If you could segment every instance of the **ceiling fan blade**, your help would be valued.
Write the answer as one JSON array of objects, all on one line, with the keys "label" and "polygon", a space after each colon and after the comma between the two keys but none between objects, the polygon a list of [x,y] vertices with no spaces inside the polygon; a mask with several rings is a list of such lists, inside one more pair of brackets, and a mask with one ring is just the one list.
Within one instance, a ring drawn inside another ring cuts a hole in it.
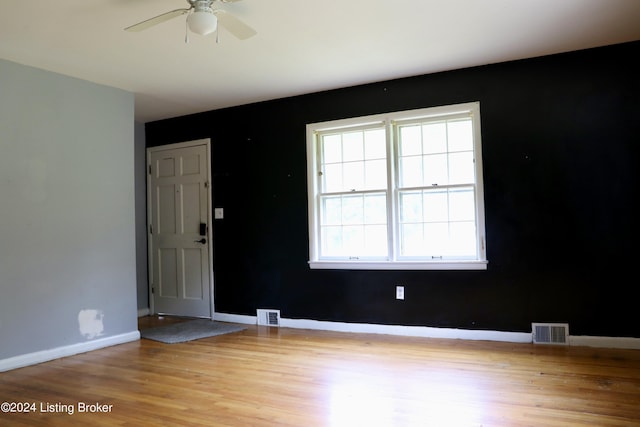
[{"label": "ceiling fan blade", "polygon": [[189,9],[178,9],[168,12],[167,12],[149,19],[125,28],[125,31],[136,32],[142,31],[146,29],[171,19],[181,15],[185,14],[191,10]]},{"label": "ceiling fan blade", "polygon": [[225,10],[217,9],[219,10],[214,10],[214,14],[217,16],[219,25],[223,26],[227,30],[236,37],[241,40],[247,39],[257,34],[257,32],[252,28],[234,16],[224,11]]}]

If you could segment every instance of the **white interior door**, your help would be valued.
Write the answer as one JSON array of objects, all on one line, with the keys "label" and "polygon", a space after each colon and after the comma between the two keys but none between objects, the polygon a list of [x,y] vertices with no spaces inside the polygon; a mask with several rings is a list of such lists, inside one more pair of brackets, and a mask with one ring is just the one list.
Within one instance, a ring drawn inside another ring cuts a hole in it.
[{"label": "white interior door", "polygon": [[210,211],[209,160],[208,140],[149,149],[148,157],[149,165],[149,205],[151,313],[212,318],[212,294],[209,228]]}]

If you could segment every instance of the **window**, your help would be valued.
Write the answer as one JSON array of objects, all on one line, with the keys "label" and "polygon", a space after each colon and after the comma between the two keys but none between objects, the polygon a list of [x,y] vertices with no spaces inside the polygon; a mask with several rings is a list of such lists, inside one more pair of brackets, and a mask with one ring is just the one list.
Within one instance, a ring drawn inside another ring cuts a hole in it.
[{"label": "window", "polygon": [[307,136],[310,255],[310,268],[381,269],[486,269],[479,102],[311,124],[307,125]]}]

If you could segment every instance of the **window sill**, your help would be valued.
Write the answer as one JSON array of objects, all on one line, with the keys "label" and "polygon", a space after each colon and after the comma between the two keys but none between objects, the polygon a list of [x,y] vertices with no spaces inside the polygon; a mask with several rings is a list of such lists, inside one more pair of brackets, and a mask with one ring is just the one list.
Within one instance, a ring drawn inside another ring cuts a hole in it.
[{"label": "window sill", "polygon": [[386,261],[308,261],[310,269],[333,269],[356,270],[486,270],[488,261],[436,261],[432,262],[410,261],[398,261],[394,262]]}]

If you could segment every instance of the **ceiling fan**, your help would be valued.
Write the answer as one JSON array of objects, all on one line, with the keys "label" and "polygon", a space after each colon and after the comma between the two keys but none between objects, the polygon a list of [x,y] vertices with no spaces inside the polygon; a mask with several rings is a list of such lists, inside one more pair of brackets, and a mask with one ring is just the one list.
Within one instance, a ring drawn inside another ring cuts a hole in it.
[{"label": "ceiling fan", "polygon": [[255,30],[234,16],[221,9],[213,9],[213,4],[217,2],[226,3],[231,3],[241,0],[187,0],[190,6],[189,8],[179,9],[164,13],[154,17],[125,28],[125,31],[136,32],[142,31],[156,25],[174,18],[188,13],[187,21],[187,25],[190,30],[201,35],[206,35],[215,32],[219,24],[240,40],[248,39],[256,34]]}]

